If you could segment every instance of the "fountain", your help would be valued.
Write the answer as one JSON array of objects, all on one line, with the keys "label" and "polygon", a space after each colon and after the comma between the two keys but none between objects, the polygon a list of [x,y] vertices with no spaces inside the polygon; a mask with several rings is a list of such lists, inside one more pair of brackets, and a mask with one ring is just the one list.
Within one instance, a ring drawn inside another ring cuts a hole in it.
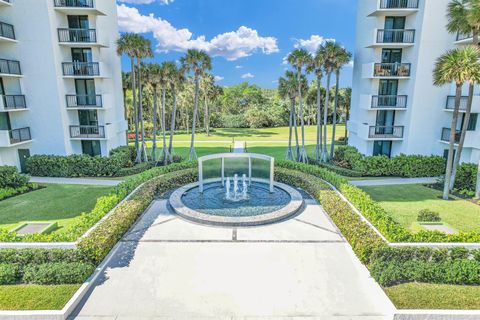
[{"label": "fountain", "polygon": [[[243,153],[245,154],[227,154],[209,155],[198,159],[199,165],[199,182],[184,186],[174,191],[170,197],[169,202],[174,211],[181,217],[202,223],[233,227],[255,226],[284,220],[296,214],[303,206],[303,197],[297,190],[287,185],[274,181],[273,173],[274,173],[273,158],[263,155]],[[243,159],[243,162],[225,161],[225,159]],[[210,162],[204,167],[205,161],[214,161],[214,166]],[[217,172],[215,177],[211,172]],[[263,167],[259,167],[259,161]]]}]

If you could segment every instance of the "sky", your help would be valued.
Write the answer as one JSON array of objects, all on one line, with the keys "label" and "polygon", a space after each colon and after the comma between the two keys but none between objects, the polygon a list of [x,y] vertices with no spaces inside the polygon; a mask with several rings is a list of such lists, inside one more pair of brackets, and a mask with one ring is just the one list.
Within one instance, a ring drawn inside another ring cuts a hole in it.
[{"label": "sky", "polygon": [[[204,50],[212,56],[213,70],[218,85],[229,86],[247,81],[264,88],[277,88],[278,80],[289,67],[284,60],[288,53],[296,48],[302,47],[312,52],[323,42],[328,39],[334,39],[353,53],[355,41],[355,22],[356,0],[117,0],[120,32],[133,32],[140,33],[151,40],[155,55],[149,62],[177,61],[189,49]],[[351,86],[352,64],[344,68],[341,78],[341,86]],[[123,56],[122,65],[124,71],[130,71],[130,60]]]}]

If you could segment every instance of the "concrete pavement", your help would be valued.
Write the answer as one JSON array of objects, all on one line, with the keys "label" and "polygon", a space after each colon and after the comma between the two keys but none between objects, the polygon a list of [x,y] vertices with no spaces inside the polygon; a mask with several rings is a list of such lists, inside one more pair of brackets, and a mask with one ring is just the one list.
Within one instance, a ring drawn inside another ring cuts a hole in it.
[{"label": "concrete pavement", "polygon": [[353,319],[370,320],[391,319],[395,308],[353,253],[350,247],[318,204],[309,199],[305,210],[301,215],[282,223],[261,227],[241,229],[222,228],[199,225],[182,220],[168,211],[166,200],[157,200],[149,209],[130,232],[123,239],[120,248],[108,265],[103,277],[95,286],[72,317],[79,320],[96,319],[281,319]]},{"label": "concrete pavement", "polygon": [[425,178],[390,178],[370,180],[351,180],[350,183],[356,186],[371,186],[392,185],[415,184],[432,184],[437,182],[438,178],[436,177],[427,177]]},{"label": "concrete pavement", "polygon": [[82,185],[86,185],[109,186],[115,186],[124,181],[120,180],[109,180],[105,179],[73,178],[68,178],[46,177],[31,177],[30,182],[38,183],[55,184],[61,184]]}]

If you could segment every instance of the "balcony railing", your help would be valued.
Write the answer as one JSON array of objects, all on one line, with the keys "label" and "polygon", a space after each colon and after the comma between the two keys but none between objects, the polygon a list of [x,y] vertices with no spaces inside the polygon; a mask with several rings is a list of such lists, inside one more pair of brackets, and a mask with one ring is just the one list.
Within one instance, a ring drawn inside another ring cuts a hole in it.
[{"label": "balcony railing", "polygon": [[10,110],[25,109],[26,107],[26,103],[25,96],[23,95],[0,95],[0,99],[2,99],[5,111],[6,110]]},{"label": "balcony railing", "polygon": [[54,6],[57,7],[64,7],[83,8],[93,8],[94,6],[94,1],[92,0],[54,0]]},{"label": "balcony railing", "polygon": [[473,38],[473,34],[472,33],[468,34],[458,32],[456,37],[456,41],[461,41]]},{"label": "balcony railing", "polygon": [[86,125],[73,125],[71,126],[70,127],[70,134],[71,138],[89,138],[87,139],[94,138],[105,138],[105,133],[104,126]]},{"label": "balcony railing", "polygon": [[403,126],[371,126],[369,129],[369,138],[377,139],[401,139],[403,138],[404,128]]},{"label": "balcony railing", "polygon": [[374,68],[374,76],[377,77],[408,77],[410,76],[411,64],[409,63],[375,63]]},{"label": "balcony railing", "polygon": [[[448,110],[454,110],[455,106],[455,96],[449,96],[447,97],[446,108]],[[460,100],[460,106],[459,110],[462,111],[466,111],[467,107],[468,100],[468,96],[462,96]]]},{"label": "balcony railing", "polygon": [[378,96],[373,96],[372,99],[371,107],[375,109],[378,108],[406,108],[407,104],[407,96],[405,95],[376,95]]},{"label": "balcony railing", "polygon": [[59,42],[64,43],[97,43],[96,33],[96,29],[89,29],[67,28],[58,28],[58,34]]},{"label": "balcony railing", "polygon": [[13,144],[31,140],[31,135],[29,126],[24,128],[17,129],[11,130],[9,131],[10,143]]},{"label": "balcony railing", "polygon": [[100,75],[99,68],[99,63],[97,62],[64,62],[63,64],[62,62],[63,72],[64,76],[98,76]]},{"label": "balcony railing", "polygon": [[377,43],[402,43],[409,44],[414,43],[415,35],[415,30],[411,29],[379,29],[377,32]]},{"label": "balcony railing", "polygon": [[3,74],[21,75],[21,72],[20,63],[21,62],[12,60],[0,59],[0,73]]},{"label": "balcony railing", "polygon": [[418,9],[419,4],[419,0],[380,0],[380,9]]},{"label": "balcony railing", "polygon": [[11,39],[15,40],[15,34],[13,25],[2,22],[0,22],[0,37],[8,38]]},{"label": "balcony railing", "polygon": [[[450,128],[442,128],[441,141],[448,142],[450,142],[450,138],[451,130]],[[459,143],[461,135],[461,130],[456,130],[455,137],[455,143]]]},{"label": "balcony railing", "polygon": [[8,3],[10,3],[10,0],[0,0],[0,3],[2,1]]},{"label": "balcony railing", "polygon": [[67,106],[69,108],[101,108],[102,106],[102,96],[100,95],[68,95],[66,96]]}]

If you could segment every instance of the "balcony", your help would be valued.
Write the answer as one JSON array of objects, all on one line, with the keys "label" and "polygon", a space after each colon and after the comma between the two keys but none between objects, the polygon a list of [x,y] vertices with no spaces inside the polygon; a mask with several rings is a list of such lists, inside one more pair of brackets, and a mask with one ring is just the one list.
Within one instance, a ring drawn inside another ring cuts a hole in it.
[{"label": "balcony", "polygon": [[406,47],[414,45],[415,35],[415,29],[378,29],[376,32],[376,37],[374,43],[371,47],[381,46],[382,47]]},{"label": "balcony", "polygon": [[373,78],[397,79],[409,78],[411,71],[411,63],[374,63],[373,66],[373,70],[372,74]]},{"label": "balcony", "polygon": [[99,77],[100,73],[99,62],[81,62],[75,61],[77,62],[66,62],[62,63],[63,75],[66,77]]},{"label": "balcony", "polygon": [[[472,108],[471,112],[474,113],[480,113],[480,96],[478,95],[474,95],[473,97],[472,104]],[[449,111],[452,112],[454,111],[455,103],[455,96],[448,96],[446,102],[445,111]],[[468,96],[462,96],[460,100],[460,105],[459,112],[466,112],[468,100]]]},{"label": "balcony", "polygon": [[97,42],[96,29],[89,29],[67,28],[58,28],[58,39],[61,44],[68,44],[77,46],[80,45],[85,44],[89,46],[95,45]]},{"label": "balcony", "polygon": [[8,147],[30,142],[32,140],[29,126],[24,128],[9,130],[0,130],[0,147]]},{"label": "balcony", "polygon": [[55,9],[60,12],[64,13],[68,15],[80,15],[85,14],[106,15],[97,9],[95,5],[94,0],[53,0]]},{"label": "balcony", "polygon": [[105,127],[103,126],[87,125],[71,125],[70,128],[70,136],[72,139],[87,140],[105,139]]},{"label": "balcony", "polygon": [[67,108],[74,110],[77,109],[95,109],[102,108],[103,104],[102,103],[102,96],[100,95],[66,95]]},{"label": "balcony", "polygon": [[404,131],[404,127],[402,126],[370,126],[369,129],[369,139],[386,140],[399,140],[403,139]]},{"label": "balcony", "polygon": [[0,111],[22,111],[27,109],[25,97],[24,95],[0,95]]},{"label": "balcony", "polygon": [[398,16],[402,15],[403,16],[412,14],[418,11],[419,5],[419,0],[379,0],[378,5],[376,9],[370,16],[381,15]]},{"label": "balcony", "polygon": [[17,42],[16,39],[13,25],[2,22],[0,22],[0,42]]},{"label": "balcony", "polygon": [[380,110],[390,110],[399,109],[401,110],[406,109],[407,105],[407,96],[405,95],[375,95],[377,96],[372,96],[371,105],[371,109]]},{"label": "balcony", "polygon": [[468,44],[473,44],[473,35],[472,33],[468,34],[464,34],[459,32],[458,34],[457,32],[455,44],[461,45],[463,44],[467,45]]},{"label": "balcony", "polygon": [[10,0],[0,0],[0,7],[3,6],[11,6]]},{"label": "balcony", "polygon": [[20,62],[18,61],[12,60],[0,59],[0,76],[9,77],[7,76],[16,77],[21,77],[21,73]]},{"label": "balcony", "polygon": [[[450,128],[442,128],[441,141],[449,143],[450,142],[450,138],[451,130]],[[459,143],[461,134],[461,130],[456,130],[455,137],[455,143],[457,144]]]}]

